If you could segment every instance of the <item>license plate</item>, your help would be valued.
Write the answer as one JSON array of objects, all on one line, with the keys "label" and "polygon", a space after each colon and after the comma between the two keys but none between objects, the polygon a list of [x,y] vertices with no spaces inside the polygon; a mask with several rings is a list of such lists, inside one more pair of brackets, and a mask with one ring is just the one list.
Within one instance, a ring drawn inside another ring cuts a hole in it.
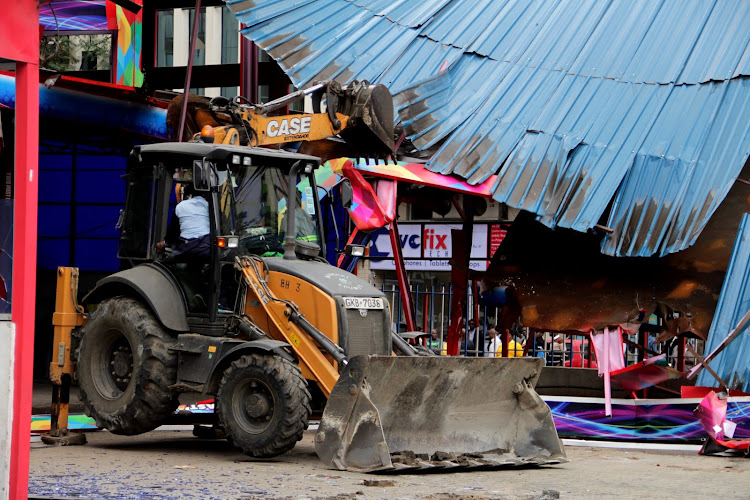
[{"label": "license plate", "polygon": [[384,302],[382,298],[354,297],[344,297],[344,302],[345,308],[350,309],[384,309]]}]

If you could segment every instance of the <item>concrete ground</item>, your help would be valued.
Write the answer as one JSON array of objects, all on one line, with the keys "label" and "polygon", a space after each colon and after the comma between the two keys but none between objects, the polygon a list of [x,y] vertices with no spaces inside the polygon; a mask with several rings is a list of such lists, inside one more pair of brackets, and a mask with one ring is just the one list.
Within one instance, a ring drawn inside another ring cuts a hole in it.
[{"label": "concrete ground", "polygon": [[[117,436],[105,431],[87,432],[88,444],[80,446],[50,447],[40,442],[39,437],[32,437],[30,463],[29,498],[156,499],[198,498],[217,499],[281,498],[290,499],[367,499],[372,498],[491,499],[616,498],[622,499],[641,498],[681,499],[685,497],[715,497],[724,500],[750,498],[750,459],[737,457],[713,457],[697,455],[696,447],[683,451],[668,451],[566,446],[569,463],[540,468],[450,473],[392,475],[377,475],[329,470],[316,457],[313,442],[314,430],[308,430],[293,451],[271,460],[251,459],[232,448],[226,440],[204,440],[194,437],[190,427],[165,426],[159,430],[133,437]],[[48,383],[35,384],[32,404],[35,414],[49,413],[52,390]],[[71,390],[71,413],[83,412],[76,389]]]},{"label": "concrete ground", "polygon": [[226,440],[203,440],[193,437],[191,430],[159,430],[133,437],[116,436],[104,431],[87,433],[89,443],[83,446],[50,447],[37,441],[31,444],[29,493],[31,498],[158,499],[248,499],[252,498],[319,499],[421,498],[436,499],[505,499],[604,498],[633,499],[650,498],[671,499],[696,498],[745,499],[750,497],[750,459],[700,456],[694,451],[649,451],[566,446],[569,463],[540,468],[433,474],[377,475],[328,470],[314,453],[313,430],[308,430],[293,451],[271,460],[254,460],[233,449]]}]

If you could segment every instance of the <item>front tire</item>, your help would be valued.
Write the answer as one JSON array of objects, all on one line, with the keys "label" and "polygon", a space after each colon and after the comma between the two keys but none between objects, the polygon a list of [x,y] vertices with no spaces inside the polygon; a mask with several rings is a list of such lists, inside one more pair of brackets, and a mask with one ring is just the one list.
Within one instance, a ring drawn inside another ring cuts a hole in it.
[{"label": "front tire", "polygon": [[178,406],[177,394],[168,387],[176,382],[177,364],[177,354],[167,349],[174,339],[166,333],[148,308],[136,300],[125,297],[117,297],[102,302],[83,329],[77,354],[77,367],[76,376],[80,385],[80,394],[88,415],[94,418],[98,427],[103,427],[116,434],[133,435],[156,429]]},{"label": "front tire", "polygon": [[296,365],[287,359],[269,354],[254,353],[245,355],[234,361],[225,372],[216,399],[216,410],[220,424],[225,431],[229,441],[247,455],[259,458],[268,458],[280,455],[292,449],[301,438],[307,426],[311,408],[307,384]]}]

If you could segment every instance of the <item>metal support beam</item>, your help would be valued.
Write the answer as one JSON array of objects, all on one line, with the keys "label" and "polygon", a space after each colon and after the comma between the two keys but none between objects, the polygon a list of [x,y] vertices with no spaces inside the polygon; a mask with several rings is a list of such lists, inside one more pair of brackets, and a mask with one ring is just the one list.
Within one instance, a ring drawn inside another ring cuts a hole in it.
[{"label": "metal support beam", "polygon": [[190,85],[197,35],[200,17],[201,1],[203,0],[196,0],[195,4],[194,19],[191,35],[188,64],[186,71],[183,92],[184,98],[182,104],[179,129],[177,140],[181,143],[183,137],[187,108]]},{"label": "metal support beam", "polygon": [[[724,339],[714,350],[705,357],[705,363],[709,362],[721,352],[744,331],[745,327],[750,323],[750,311],[748,311],[742,318],[737,325]],[[699,364],[694,367],[691,370],[686,376],[688,380],[692,379],[700,370],[705,364]]]},{"label": "metal support beam", "polygon": [[729,387],[727,383],[712,369],[701,355],[697,353],[690,344],[686,344],[688,351],[695,357],[699,364],[703,366],[717,381],[722,388],[729,394]]},{"label": "metal support beam", "polygon": [[53,359],[50,364],[50,379],[53,385],[53,391],[51,411],[50,432],[42,436],[42,441],[47,444],[54,445],[63,445],[86,444],[86,438],[83,433],[68,434],[69,391],[74,372],[70,355],[71,351],[72,333],[73,328],[83,325],[85,321],[82,308],[77,304],[78,282],[79,274],[77,268],[65,267],[59,267],[57,273],[56,304],[52,322],[54,326],[53,349]]},{"label": "metal support beam", "polygon": [[[416,331],[417,327],[415,316],[415,310],[411,294],[410,286],[402,252],[400,237],[396,220],[390,223],[389,235],[390,236],[398,282],[401,293],[401,300],[408,332],[409,331]],[[400,321],[399,317],[396,321]]]}]

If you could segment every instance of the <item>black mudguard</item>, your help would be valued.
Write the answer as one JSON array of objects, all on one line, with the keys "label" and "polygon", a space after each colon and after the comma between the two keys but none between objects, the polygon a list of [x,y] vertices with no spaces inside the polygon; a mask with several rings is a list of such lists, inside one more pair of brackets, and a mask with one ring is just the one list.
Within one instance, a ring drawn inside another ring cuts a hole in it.
[{"label": "black mudguard", "polygon": [[129,296],[144,301],[150,308],[165,328],[178,332],[188,332],[187,313],[184,297],[179,285],[170,272],[158,264],[147,263],[116,273],[98,281],[96,287],[82,299],[82,304],[98,303],[109,298],[120,295]]},{"label": "black mudguard", "polygon": [[224,371],[234,360],[247,353],[262,351],[290,357],[282,348],[291,346],[287,343],[271,339],[264,339],[247,341],[243,340],[223,337],[213,337],[196,334],[182,334],[177,337],[177,342],[171,349],[179,352],[177,380],[181,390],[189,390],[211,394],[216,393]]}]

